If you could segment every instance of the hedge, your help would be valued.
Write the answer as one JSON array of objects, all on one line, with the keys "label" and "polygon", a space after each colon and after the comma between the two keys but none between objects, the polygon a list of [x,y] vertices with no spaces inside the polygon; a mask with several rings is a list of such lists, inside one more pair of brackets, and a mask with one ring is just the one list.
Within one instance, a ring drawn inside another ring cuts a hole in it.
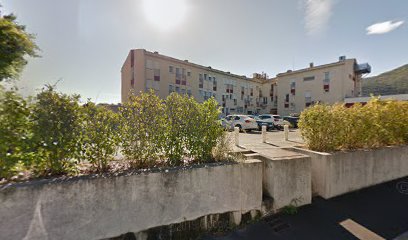
[{"label": "hedge", "polygon": [[301,114],[299,122],[299,128],[308,148],[312,150],[321,151],[330,151],[356,149],[369,149],[392,145],[408,144],[408,102],[388,100],[384,101],[373,97],[366,105],[356,104],[347,109],[343,104],[328,105],[320,104],[315,105],[304,110]]},{"label": "hedge", "polygon": [[80,104],[79,95],[69,95],[58,92],[51,86],[47,86],[33,98],[23,98],[14,90],[6,91],[0,88],[0,179],[16,179],[16,176],[27,174],[31,177],[40,177],[66,174],[75,175],[85,166],[91,171],[101,172],[110,170],[110,164],[119,151],[125,158],[116,160],[120,163],[135,168],[161,166],[176,166],[197,163],[224,160],[229,157],[225,153],[229,151],[224,132],[217,121],[220,111],[217,102],[212,98],[203,103],[199,103],[186,95],[171,94],[164,100],[156,96],[154,92],[142,93],[130,97],[128,101],[119,108],[119,112],[114,112],[103,107],[99,107],[91,102]]}]

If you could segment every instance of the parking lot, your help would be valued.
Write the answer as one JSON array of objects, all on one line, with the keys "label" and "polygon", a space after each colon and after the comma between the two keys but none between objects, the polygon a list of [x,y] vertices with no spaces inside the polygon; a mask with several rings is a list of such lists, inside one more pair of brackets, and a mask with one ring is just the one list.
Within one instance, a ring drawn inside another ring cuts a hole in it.
[{"label": "parking lot", "polygon": [[[266,132],[266,141],[269,145],[277,147],[287,147],[303,145],[305,143],[301,137],[300,131],[297,129],[290,129],[288,137],[288,141],[285,141],[284,131],[274,130]],[[245,133],[243,132],[239,133],[239,146],[244,147],[256,144],[262,144],[262,136],[261,131],[253,131]],[[233,144],[235,141],[235,132],[228,132],[229,135]],[[233,147],[238,150],[240,148]]]}]

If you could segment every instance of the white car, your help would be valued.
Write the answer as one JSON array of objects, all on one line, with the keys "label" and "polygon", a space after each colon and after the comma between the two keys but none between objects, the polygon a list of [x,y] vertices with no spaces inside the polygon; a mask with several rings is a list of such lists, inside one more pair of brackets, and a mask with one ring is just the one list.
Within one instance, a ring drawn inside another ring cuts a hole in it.
[{"label": "white car", "polygon": [[258,130],[258,125],[255,119],[245,115],[229,115],[225,118],[229,123],[232,130],[235,127],[237,127],[241,130],[239,131],[246,130],[244,131]]},{"label": "white car", "polygon": [[274,124],[275,128],[279,129],[283,129],[284,123],[284,121],[281,116],[277,115],[267,114],[261,114],[263,115],[259,115],[259,118],[265,122],[272,122]]}]

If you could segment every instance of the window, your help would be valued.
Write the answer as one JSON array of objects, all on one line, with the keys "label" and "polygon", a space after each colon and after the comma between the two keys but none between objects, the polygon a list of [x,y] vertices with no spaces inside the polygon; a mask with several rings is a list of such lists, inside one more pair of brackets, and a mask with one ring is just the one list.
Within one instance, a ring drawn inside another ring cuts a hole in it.
[{"label": "window", "polygon": [[315,79],[315,76],[307,76],[309,77],[304,77],[303,80],[306,81],[310,81]]},{"label": "window", "polygon": [[286,94],[285,97],[284,107],[287,108],[289,107],[289,96],[290,98],[289,94]]},{"label": "window", "polygon": [[147,61],[146,59],[146,68],[149,69],[153,69],[153,61],[148,59]]},{"label": "window", "polygon": [[330,72],[326,72],[324,73],[325,77],[324,79],[327,80],[325,79],[330,79]]},{"label": "window", "polygon": [[180,93],[180,87],[176,86],[175,89],[177,93]]},{"label": "window", "polygon": [[173,66],[169,66],[169,73],[173,73]]},{"label": "window", "polygon": [[311,93],[309,92],[305,92],[305,106],[307,107],[311,105],[312,103]]},{"label": "window", "polygon": [[328,72],[326,72],[324,73],[325,77],[323,81],[323,88],[324,92],[329,92],[330,88],[330,73]]},{"label": "window", "polygon": [[181,89],[181,94],[184,94],[182,95],[186,94],[186,89]]},{"label": "window", "polygon": [[291,93],[293,95],[295,95],[296,91],[296,82],[294,81],[292,81],[290,85]]},{"label": "window", "polygon": [[263,97],[263,104],[267,104],[268,100],[268,98],[267,97]]},{"label": "window", "polygon": [[253,88],[250,88],[250,96],[253,96]]},{"label": "window", "polygon": [[203,80],[203,75],[201,74],[199,74],[199,88],[203,88],[204,83]]},{"label": "window", "polygon": [[176,73],[175,80],[176,84],[181,84],[181,80],[182,76],[181,74],[181,70],[180,68],[176,68]]},{"label": "window", "polygon": [[273,98],[274,92],[274,86],[275,85],[271,84],[270,94],[271,100]]},{"label": "window", "polygon": [[204,80],[207,80],[207,74],[204,74]]},{"label": "window", "polygon": [[173,85],[169,85],[169,94],[173,92],[174,90],[174,89]]},{"label": "window", "polygon": [[213,91],[217,91],[217,81],[215,77],[213,77]]},{"label": "window", "polygon": [[191,72],[189,71],[187,71],[187,76],[190,77],[191,76]]},{"label": "window", "polygon": [[229,93],[233,93],[233,85],[231,84],[225,84],[226,88],[226,92]]},{"label": "window", "polygon": [[191,90],[192,89],[188,89],[187,91],[187,95],[190,96],[192,95]]},{"label": "window", "polygon": [[154,69],[154,81],[160,81],[160,69]]}]

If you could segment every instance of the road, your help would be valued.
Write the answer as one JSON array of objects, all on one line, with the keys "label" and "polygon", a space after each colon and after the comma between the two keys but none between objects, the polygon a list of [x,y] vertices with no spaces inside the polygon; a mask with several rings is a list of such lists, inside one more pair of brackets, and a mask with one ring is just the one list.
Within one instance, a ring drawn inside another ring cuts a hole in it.
[{"label": "road", "polygon": [[[266,239],[275,240],[337,240],[350,240],[359,239],[339,224],[348,219],[362,226],[368,231],[378,235],[383,239],[408,240],[408,233],[397,238],[396,237],[408,231],[408,192],[398,187],[401,182],[408,182],[408,178],[405,178],[385,183],[358,191],[347,194],[327,200],[318,197],[313,199],[313,204],[298,208],[298,214],[292,215],[288,215],[278,214],[264,219],[254,224],[249,225],[244,228],[228,233],[224,236],[220,237],[204,236],[201,240],[262,240]],[[373,240],[378,238],[365,238]]]}]

